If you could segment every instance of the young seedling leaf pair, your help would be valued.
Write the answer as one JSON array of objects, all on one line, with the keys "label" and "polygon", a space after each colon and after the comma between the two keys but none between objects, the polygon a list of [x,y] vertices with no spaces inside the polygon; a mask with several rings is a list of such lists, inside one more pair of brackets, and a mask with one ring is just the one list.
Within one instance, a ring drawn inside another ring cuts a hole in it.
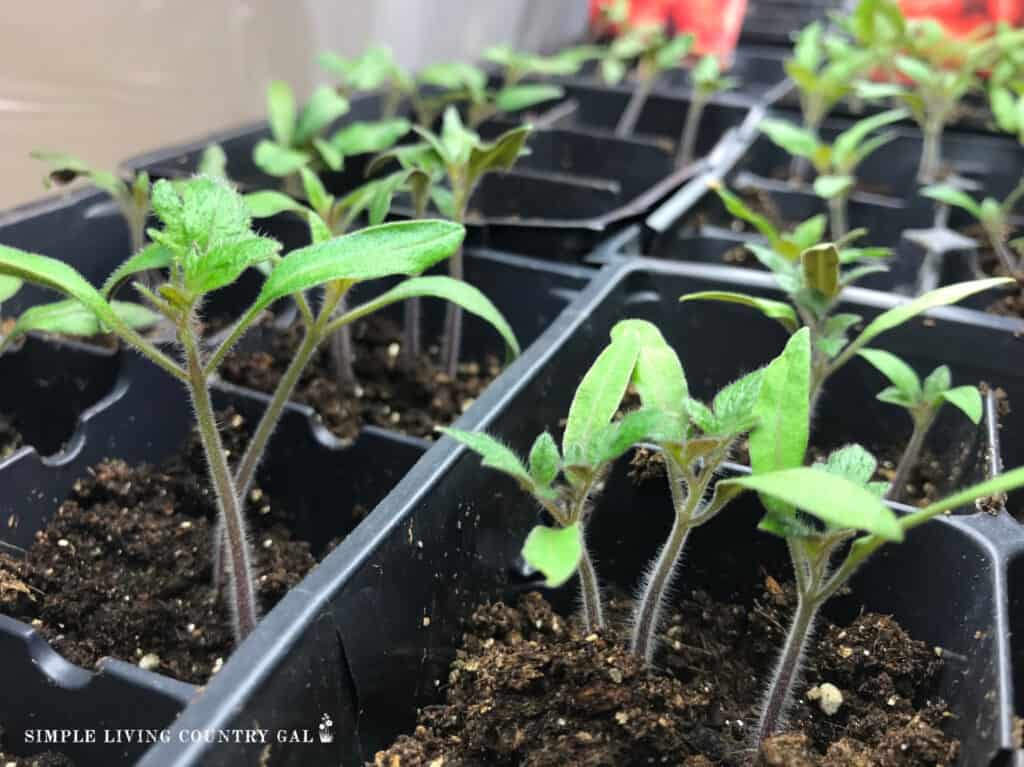
[{"label": "young seedling leaf pair", "polygon": [[838,135],[831,144],[820,140],[816,133],[783,120],[766,119],[759,125],[760,129],[770,140],[793,156],[808,160],[817,174],[813,186],[815,193],[828,202],[831,238],[837,241],[848,234],[847,213],[847,201],[856,184],[856,168],[872,153],[896,137],[894,132],[874,133],[881,128],[901,120],[907,115],[901,110],[890,110],[863,119]]},{"label": "young seedling leaf pair", "polygon": [[[236,636],[240,641],[254,628],[258,613],[243,506],[256,469],[299,376],[320,343],[340,327],[411,295],[436,296],[461,304],[496,327],[513,353],[519,351],[513,333],[494,306],[472,286],[443,277],[408,279],[372,301],[335,317],[335,307],[352,286],[367,280],[417,274],[454,253],[465,234],[461,225],[439,221],[418,221],[383,225],[315,243],[280,257],[278,242],[253,234],[247,203],[225,181],[199,177],[184,182],[157,181],[152,190],[153,210],[162,225],[149,231],[153,243],[116,269],[101,293],[68,265],[48,257],[0,246],[0,278],[32,282],[67,296],[64,301],[28,310],[0,347],[10,344],[17,334],[42,326],[51,331],[76,333],[102,326],[186,385],[192,400],[218,506],[218,529],[214,537],[217,577],[222,567],[228,577],[228,593]],[[232,470],[218,430],[208,385],[228,351],[272,303],[288,295],[300,305],[306,327],[303,340],[271,398],[237,467]],[[213,351],[205,352],[198,333],[200,312],[206,295],[235,281],[246,269],[262,267],[269,273],[256,300]],[[135,287],[150,307],[111,301],[114,290],[132,275],[159,267],[166,269],[166,280],[152,289],[136,283]],[[137,332],[135,325],[149,322],[158,315],[175,328],[181,355],[171,356]],[[315,314],[304,294],[321,287],[324,295]]]},{"label": "young seedling leaf pair", "polygon": [[148,173],[142,172],[129,179],[125,179],[110,171],[94,168],[73,155],[57,152],[35,151],[30,154],[33,158],[48,164],[52,169],[44,181],[48,187],[53,184],[66,185],[79,178],[83,178],[109,194],[116,202],[129,227],[131,247],[133,253],[142,247],[147,216],[149,212],[150,179]]},{"label": "young seedling leaf pair", "polygon": [[700,58],[690,69],[691,90],[690,101],[682,132],[677,149],[676,162],[677,167],[683,167],[693,162],[694,158],[701,119],[706,106],[716,94],[735,88],[739,83],[737,78],[726,76],[722,73],[718,59],[715,55],[709,54]]}]

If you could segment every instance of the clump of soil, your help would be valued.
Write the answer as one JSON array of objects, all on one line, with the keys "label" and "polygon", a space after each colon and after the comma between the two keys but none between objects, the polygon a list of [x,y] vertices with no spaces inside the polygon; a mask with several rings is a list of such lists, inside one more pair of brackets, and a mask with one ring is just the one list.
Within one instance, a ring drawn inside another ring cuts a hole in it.
[{"label": "clump of soil", "polygon": [[[362,424],[371,424],[419,437],[434,438],[436,426],[445,426],[457,419],[500,372],[501,364],[497,356],[490,355],[482,362],[461,363],[454,381],[443,370],[439,350],[434,346],[421,355],[410,370],[403,369],[401,362],[401,330],[395,323],[381,317],[372,317],[353,326],[357,385],[351,387],[340,384],[331,369],[329,352],[324,344],[307,367],[296,389],[293,399],[313,406],[331,432],[344,439],[355,439]],[[233,351],[225,360],[219,375],[229,382],[267,392],[273,392],[302,339],[302,326],[281,329],[268,326],[270,346],[264,351]]]},{"label": "clump of soil", "polygon": [[[803,678],[797,686],[786,732],[767,742],[760,758],[751,747],[750,733],[756,725],[758,698],[784,637],[785,627],[795,599],[791,591],[769,577],[752,606],[718,602],[702,591],[691,592],[667,620],[656,668],[646,670],[627,651],[623,636],[615,630],[589,635],[557,614],[538,593],[526,595],[515,608],[499,603],[477,609],[469,622],[462,647],[450,669],[445,703],[422,710],[415,733],[399,737],[389,750],[376,754],[373,767],[468,767],[486,764],[498,767],[637,767],[660,763],[693,767],[736,767],[755,764],[836,767],[950,765],[958,755],[959,742],[942,734],[943,723],[951,716],[942,700],[929,696],[943,660],[936,650],[910,638],[891,617],[865,613],[843,628],[824,622],[810,648]],[[843,699],[830,716],[817,701],[826,682],[838,688]],[[627,603],[612,602],[610,612],[622,620]]]},{"label": "clump of soil", "polygon": [[17,756],[6,752],[0,747],[0,764],[4,767],[74,767],[74,762],[68,757],[57,752],[49,751],[30,756]]},{"label": "clump of soil", "polygon": [[[212,538],[216,505],[199,439],[194,435],[181,452],[157,466],[129,466],[118,460],[106,460],[93,468],[89,477],[82,478],[14,570],[8,562],[7,571],[29,590],[13,587],[0,592],[0,611],[34,625],[66,659],[88,668],[103,656],[114,656],[192,683],[202,684],[217,670],[235,646],[227,606],[212,587]],[[316,564],[308,543],[292,539],[286,511],[278,508],[258,487],[250,491],[248,511],[259,603],[267,611]],[[249,432],[242,418],[229,412],[221,417],[225,446],[236,456],[243,450]]]},{"label": "clump of soil", "polygon": [[23,443],[22,436],[15,426],[13,417],[0,413],[0,461],[13,453],[21,447]]}]

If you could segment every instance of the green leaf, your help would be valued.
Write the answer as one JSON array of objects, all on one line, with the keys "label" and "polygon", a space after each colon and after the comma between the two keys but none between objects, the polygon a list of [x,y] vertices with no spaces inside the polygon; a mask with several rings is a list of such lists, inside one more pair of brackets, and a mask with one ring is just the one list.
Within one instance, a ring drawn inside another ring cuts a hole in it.
[{"label": "green leaf", "polygon": [[719,436],[735,436],[751,429],[757,422],[756,410],[765,369],[759,369],[747,374],[719,391],[713,402],[713,409],[717,423],[715,433]]},{"label": "green leaf", "polygon": [[855,177],[848,175],[826,175],[818,175],[813,184],[813,188],[816,195],[825,199],[830,199],[834,197],[847,194],[853,189],[855,182]]},{"label": "green leaf", "polygon": [[801,466],[807,449],[810,417],[809,407],[810,397],[811,359],[810,330],[802,327],[788,341],[782,353],[765,368],[754,412],[758,423],[748,436],[751,467],[755,474]]},{"label": "green leaf", "polygon": [[62,185],[70,183],[80,176],[86,178],[99,188],[118,200],[125,200],[129,195],[128,188],[124,181],[111,172],[92,168],[77,157],[65,153],[55,152],[35,151],[29,154],[33,158],[45,162],[53,167],[45,182],[48,187],[51,183]]},{"label": "green leaf", "polygon": [[458,62],[440,63],[427,66],[419,73],[418,78],[421,83],[452,91],[464,88],[477,93],[486,87],[486,76],[483,71],[469,64]]},{"label": "green leaf", "polygon": [[243,198],[250,216],[258,219],[271,217],[284,212],[294,212],[305,216],[307,208],[287,195],[273,190],[266,190],[245,194]]},{"label": "green leaf", "polygon": [[981,395],[976,386],[965,385],[947,390],[941,394],[944,400],[960,410],[975,424],[980,423],[983,411],[983,404]]},{"label": "green leaf", "polygon": [[667,414],[651,409],[643,408],[626,413],[621,419],[605,425],[593,440],[586,458],[586,463],[594,467],[613,461],[638,444],[644,442],[662,443],[678,439],[676,431],[666,431]]},{"label": "green leaf", "polygon": [[123,326],[115,311],[99,292],[74,269],[61,261],[37,254],[19,250],[8,246],[0,245],[0,275],[11,277],[42,286],[76,299],[96,315],[105,325],[115,328]]},{"label": "green leaf", "polygon": [[495,105],[499,111],[508,113],[520,111],[547,102],[560,99],[564,96],[564,88],[555,85],[531,83],[506,87],[499,90],[495,97]]},{"label": "green leaf", "polygon": [[919,84],[925,84],[931,82],[935,76],[934,71],[925,63],[916,59],[904,56],[898,56],[895,62],[897,69],[908,78]]},{"label": "green leaf", "polygon": [[[300,173],[304,192],[307,200],[312,209],[322,215],[327,213],[333,204],[334,198],[327,191],[318,175],[309,168],[305,167],[300,169]],[[253,213],[253,217],[260,217]]]},{"label": "green leaf", "polygon": [[547,586],[555,588],[567,582],[575,572],[583,556],[583,551],[580,528],[578,522],[564,528],[552,528],[545,526],[535,526],[528,535],[522,550],[522,557],[534,568],[545,576]]},{"label": "green leaf", "polygon": [[101,292],[105,298],[109,299],[120,284],[133,275],[147,271],[161,269],[169,267],[173,260],[173,253],[169,248],[157,243],[152,243],[147,246],[124,262],[112,272],[101,288]]},{"label": "green leaf", "polygon": [[752,225],[773,244],[779,239],[778,230],[769,222],[767,218],[755,212],[743,203],[741,199],[730,191],[720,185],[716,184],[712,188],[723,203],[729,213],[735,217]]},{"label": "green leaf", "polygon": [[952,376],[949,367],[945,365],[941,365],[934,370],[926,377],[923,383],[923,395],[926,401],[933,402],[952,386]]},{"label": "green leaf", "polygon": [[344,156],[328,142],[322,138],[318,137],[312,139],[312,144],[324,165],[330,170],[337,172],[343,168],[344,164]]},{"label": "green leaf", "polygon": [[436,220],[391,223],[365,229],[321,243],[308,246],[291,252],[278,263],[265,283],[249,314],[258,313],[278,299],[335,280],[361,281],[396,275],[416,275],[455,252],[462,243],[466,230],[460,225]]},{"label": "green leaf", "polygon": [[561,465],[561,460],[556,443],[550,434],[545,431],[536,438],[531,448],[529,456],[529,474],[537,485],[544,487],[550,486],[557,476]]},{"label": "green leaf", "polygon": [[840,287],[839,252],[833,244],[824,244],[805,250],[801,255],[801,263],[805,283],[808,288],[816,291],[827,299],[831,299],[838,295]]},{"label": "green leaf", "polygon": [[[390,304],[414,297],[435,297],[457,304],[466,311],[488,322],[502,337],[506,344],[510,358],[520,354],[520,347],[513,331],[501,313],[483,293],[473,286],[463,281],[443,276],[427,276],[407,279],[378,297],[349,311],[345,317],[359,318],[374,312]],[[452,248],[450,244],[444,245],[433,243],[420,247],[421,258],[434,258],[434,254],[446,247]],[[396,256],[389,258],[383,247],[381,260],[389,262],[377,267],[378,271],[390,268],[395,270],[379,276],[399,273]],[[404,222],[365,229],[346,237],[352,237],[388,227],[437,222]],[[407,260],[404,268],[410,268],[407,256],[401,256]],[[346,238],[336,238],[332,243]],[[375,235],[376,240],[382,239]]]},{"label": "green leaf", "polygon": [[740,488],[755,491],[796,507],[822,520],[834,528],[865,530],[891,542],[903,540],[903,531],[894,515],[874,493],[838,475],[808,467],[799,467],[752,476],[721,480],[719,484],[731,488]]},{"label": "green leaf", "polygon": [[353,122],[335,133],[330,140],[331,145],[344,156],[381,152],[391,147],[411,130],[411,123],[403,118],[373,122]]},{"label": "green leaf", "polygon": [[183,258],[196,251],[206,251],[212,244],[251,235],[251,219],[244,199],[224,180],[205,177],[195,177],[183,182],[158,181],[153,188],[152,203],[154,212],[163,224],[163,230],[149,229],[150,238],[172,249],[176,255]]},{"label": "green leaf", "polygon": [[482,457],[482,466],[497,470],[514,478],[525,488],[533,488],[533,480],[520,459],[512,450],[495,438],[483,432],[470,432],[452,428],[440,428],[442,433],[462,443]]},{"label": "green leaf", "polygon": [[979,499],[998,496],[1024,486],[1024,467],[1020,467],[988,480],[969,487],[902,518],[901,525],[904,530],[908,530],[940,514],[962,507]]},{"label": "green leaf", "polygon": [[503,133],[493,142],[489,144],[477,144],[472,147],[469,158],[467,175],[471,186],[485,173],[495,171],[502,171],[510,169],[516,162],[523,150],[524,144],[532,129],[530,126],[522,126]]},{"label": "green leaf", "polygon": [[297,109],[293,92],[291,88],[285,81],[274,81],[268,86],[267,97],[268,118],[272,135],[275,141],[284,148],[293,145],[297,115]]},{"label": "green leaf", "polygon": [[862,349],[859,354],[887,378],[897,389],[906,400],[915,405],[921,401],[923,393],[919,377],[911,367],[897,356],[887,351],[879,349]]},{"label": "green leaf", "polygon": [[921,190],[921,195],[949,205],[962,208],[978,219],[983,218],[980,206],[972,197],[965,192],[955,187],[948,185],[932,185]]},{"label": "green leaf", "polygon": [[275,240],[256,236],[251,234],[232,239],[223,239],[215,241],[203,252],[192,250],[185,254],[184,265],[185,288],[194,295],[202,295],[219,289],[235,282],[246,269],[254,267],[275,257],[281,248],[281,244]]},{"label": "green leaf", "polygon": [[815,71],[821,66],[823,29],[820,22],[812,22],[798,33],[793,50],[793,59],[802,67],[810,71]]},{"label": "green leaf", "polygon": [[577,388],[569,412],[563,436],[562,451],[564,462],[568,465],[578,465],[585,462],[596,439],[610,422],[618,410],[631,379],[639,352],[639,346],[634,336],[627,334],[614,339],[600,354],[585,375]]},{"label": "green leaf", "polygon": [[311,162],[312,158],[307,152],[290,149],[278,143],[267,140],[260,140],[254,149],[253,156],[254,163],[266,174],[277,177],[289,176]]},{"label": "green leaf", "polygon": [[825,462],[816,462],[813,468],[841,477],[861,487],[867,487],[877,468],[877,460],[866,450],[861,445],[851,444],[832,451],[828,456]]},{"label": "green leaf", "polygon": [[300,146],[310,141],[337,119],[349,111],[349,102],[329,86],[319,86],[312,94],[308,102],[303,109],[298,119],[293,138],[293,143]]},{"label": "green leaf", "polygon": [[791,155],[811,158],[820,146],[818,141],[812,133],[789,122],[775,119],[763,119],[759,125],[759,130],[767,136],[771,141],[785,150]]},{"label": "green leaf", "polygon": [[218,178],[227,179],[227,157],[222,147],[218,144],[214,143],[207,146],[204,150],[200,158],[197,169],[197,174]]},{"label": "green leaf", "polygon": [[819,214],[808,219],[800,224],[793,230],[788,239],[792,240],[800,252],[820,243],[824,235],[827,223],[827,219],[825,215]]},{"label": "green leaf", "polygon": [[[693,46],[695,38],[692,34],[678,34],[658,49],[655,55],[655,61],[658,69],[669,69],[681,66],[684,58],[688,55]],[[710,58],[715,66],[717,75],[717,59],[713,56],[704,58]],[[701,59],[695,70],[699,68],[705,59]]]},{"label": "green leaf", "polygon": [[0,276],[0,304],[9,299],[19,291],[23,284],[22,280],[14,277],[6,276]]},{"label": "green leaf", "polygon": [[922,313],[934,308],[955,303],[969,296],[1014,281],[1009,278],[989,278],[946,286],[929,292],[913,300],[889,310],[875,318],[849,346],[844,354],[850,357],[879,335],[904,323]]},{"label": "green leaf", "polygon": [[[858,149],[871,133],[880,128],[899,121],[907,117],[906,110],[889,110],[860,120],[850,128],[840,133],[832,144],[833,152],[833,160],[836,167],[842,168],[852,162],[856,155]],[[847,166],[847,170],[853,169]]]},{"label": "green leaf", "polygon": [[783,302],[760,298],[744,294],[724,291],[705,291],[685,295],[680,298],[681,302],[697,300],[709,300],[742,304],[756,309],[766,316],[781,323],[788,331],[793,332],[799,325],[795,310],[790,305]]},{"label": "green leaf", "polygon": [[[10,334],[13,338],[32,331],[55,333],[85,337],[94,336],[107,330],[93,311],[76,299],[68,299],[57,302],[33,306],[20,316]],[[160,319],[159,315],[144,306],[134,303],[114,301],[109,304],[113,311],[127,326],[138,329],[153,325]]]},{"label": "green leaf", "polygon": [[831,316],[826,319],[815,341],[816,347],[830,359],[839,355],[848,343],[847,333],[850,328],[860,322],[862,318],[858,315],[845,313],[840,313]]},{"label": "green leaf", "polygon": [[685,425],[683,404],[688,395],[688,386],[682,366],[678,356],[654,324],[644,320],[631,319],[621,321],[614,326],[611,332],[612,341],[626,335],[632,335],[638,345],[639,350],[634,369],[632,382],[645,408],[659,411],[666,422],[662,428],[673,440],[681,441],[684,436]]},{"label": "green leaf", "polygon": [[693,68],[691,72],[691,77],[693,81],[698,87],[709,87],[720,78],[721,72],[718,61],[717,56],[711,54],[707,54],[699,59],[697,63]]},{"label": "green leaf", "polygon": [[689,417],[705,435],[712,435],[716,433],[718,429],[718,421],[711,409],[699,401],[689,397],[684,402],[684,407]]},{"label": "green leaf", "polygon": [[1009,133],[1017,133],[1019,116],[1016,100],[1009,89],[1005,87],[992,87],[989,92],[990,98],[990,107],[1000,129]]}]

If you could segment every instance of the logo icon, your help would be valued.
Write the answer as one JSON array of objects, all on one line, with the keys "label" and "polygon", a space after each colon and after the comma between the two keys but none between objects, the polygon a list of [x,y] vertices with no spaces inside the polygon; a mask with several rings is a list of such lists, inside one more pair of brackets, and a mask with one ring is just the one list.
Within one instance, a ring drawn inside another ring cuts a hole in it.
[{"label": "logo icon", "polygon": [[322,714],[318,728],[318,733],[319,741],[325,744],[334,742],[334,724],[329,714]]}]

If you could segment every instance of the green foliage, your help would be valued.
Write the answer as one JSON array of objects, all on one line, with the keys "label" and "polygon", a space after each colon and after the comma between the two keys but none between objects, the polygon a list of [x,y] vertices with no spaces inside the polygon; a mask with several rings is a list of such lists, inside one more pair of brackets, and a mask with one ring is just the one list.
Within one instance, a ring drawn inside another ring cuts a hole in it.
[{"label": "green foliage", "polygon": [[851,93],[858,77],[869,66],[870,56],[867,52],[848,45],[838,38],[827,34],[821,22],[813,22],[803,29],[797,36],[792,55],[784,64],[785,70],[798,87],[804,127],[814,136],[823,120],[836,104]]},{"label": "green foliage", "polygon": [[975,424],[980,422],[983,410],[982,396],[976,386],[953,387],[948,367],[940,366],[927,376],[923,384],[912,368],[895,355],[882,349],[860,349],[859,354],[883,374],[893,384],[878,395],[879,400],[905,408],[916,414],[931,418],[946,401],[960,410]]},{"label": "green foliage", "polygon": [[583,556],[583,547],[579,522],[563,528],[534,527],[528,535],[523,545],[522,554],[525,560],[534,568],[544,574],[547,587],[556,588],[569,580],[575,572]]},{"label": "green foliage", "polygon": [[[90,337],[108,330],[100,320],[96,313],[76,299],[66,299],[52,303],[33,306],[21,315],[10,332],[11,339],[30,332],[44,332],[75,336]],[[113,312],[128,328],[141,329],[151,326],[158,321],[159,316],[140,304],[112,301],[109,306]]]}]

